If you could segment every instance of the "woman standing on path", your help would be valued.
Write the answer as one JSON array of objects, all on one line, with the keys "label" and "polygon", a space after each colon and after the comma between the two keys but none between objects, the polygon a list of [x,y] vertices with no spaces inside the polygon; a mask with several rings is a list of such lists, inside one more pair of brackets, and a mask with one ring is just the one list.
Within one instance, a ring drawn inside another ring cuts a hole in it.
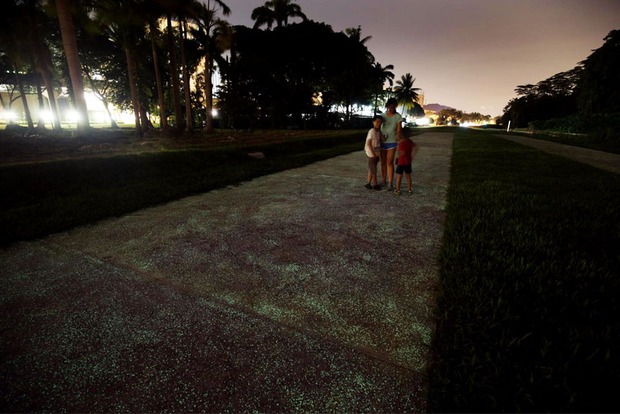
[{"label": "woman standing on path", "polygon": [[393,191],[394,169],[394,159],[397,146],[397,137],[400,137],[402,131],[401,128],[402,116],[396,112],[397,102],[396,98],[389,98],[386,104],[387,109],[383,116],[384,121],[381,127],[382,134],[386,137],[385,141],[381,143],[381,151],[380,155],[381,161],[381,173],[383,185],[387,187],[389,179],[389,191]]}]

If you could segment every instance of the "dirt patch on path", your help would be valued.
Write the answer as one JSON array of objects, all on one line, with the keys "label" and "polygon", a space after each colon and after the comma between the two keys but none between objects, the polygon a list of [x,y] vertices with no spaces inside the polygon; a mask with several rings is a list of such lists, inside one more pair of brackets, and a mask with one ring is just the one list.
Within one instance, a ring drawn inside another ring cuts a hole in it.
[{"label": "dirt patch on path", "polygon": [[600,169],[618,174],[620,174],[620,155],[589,149],[583,148],[537,139],[511,135],[500,134],[496,136],[535,148],[539,150],[593,166]]},{"label": "dirt patch on path", "polygon": [[164,205],[28,243],[19,243],[0,252],[2,331],[0,377],[2,411],[137,411],[398,412],[425,411],[430,342],[433,334],[439,251],[452,146],[452,134],[427,133],[415,138],[422,146],[414,163],[414,196],[365,190],[365,156],[362,151]]}]

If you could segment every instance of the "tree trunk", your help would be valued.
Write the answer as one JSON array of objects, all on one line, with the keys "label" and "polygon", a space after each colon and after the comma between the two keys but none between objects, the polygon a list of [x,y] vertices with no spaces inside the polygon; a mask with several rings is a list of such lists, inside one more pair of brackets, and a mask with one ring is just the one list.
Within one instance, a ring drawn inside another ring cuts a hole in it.
[{"label": "tree trunk", "polygon": [[110,120],[110,127],[113,129],[118,129],[119,127],[112,114],[109,108],[109,103],[105,97],[102,97],[102,102]]},{"label": "tree trunk", "polygon": [[141,122],[143,133],[149,129],[150,129],[154,128],[148,116],[146,109],[144,105],[140,104],[140,114]]},{"label": "tree trunk", "polygon": [[160,128],[164,129],[168,127],[167,118],[167,110],[165,104],[164,93],[158,54],[154,36],[156,29],[154,24],[151,24],[151,35],[152,51],[154,66],[156,80],[158,99],[159,108],[160,124]]},{"label": "tree trunk", "polygon": [[29,130],[30,129],[34,129],[34,126],[29,108],[25,91],[23,84],[20,78],[16,68],[14,68],[15,77],[21,97],[24,111]]},{"label": "tree trunk", "polygon": [[182,114],[180,98],[180,86],[176,59],[174,47],[174,37],[172,31],[171,16],[167,15],[167,22],[168,49],[169,57],[170,75],[172,79],[172,92],[174,105],[175,119],[175,126],[178,131],[182,130]]},{"label": "tree trunk", "polygon": [[186,34],[185,19],[180,24],[180,40],[181,46],[182,66],[182,70],[184,89],[185,100],[186,120],[186,131],[191,132],[193,128],[192,110],[191,99],[191,95],[189,73],[186,56],[185,40]]},{"label": "tree trunk", "polygon": [[37,127],[39,129],[45,129],[45,121],[42,116],[45,110],[45,107],[43,97],[40,77],[36,75],[36,81],[37,95],[39,106],[38,114]]},{"label": "tree trunk", "polygon": [[29,22],[31,29],[32,42],[35,49],[35,65],[43,80],[48,97],[48,101],[52,119],[52,126],[54,130],[61,130],[60,115],[58,109],[53,87],[53,77],[50,68],[52,66],[49,49],[45,44],[40,32],[38,25],[34,21],[33,17],[29,15]]},{"label": "tree trunk", "polygon": [[142,132],[140,116],[140,108],[137,89],[135,72],[129,48],[125,47],[125,52],[126,56],[130,90],[135,121],[136,133],[138,137],[142,137]]},{"label": "tree trunk", "polygon": [[39,63],[39,71],[43,79],[47,92],[50,109],[52,116],[53,120],[52,121],[54,130],[61,130],[60,116],[54,91],[53,86],[53,81],[51,73],[49,70],[49,67],[45,67],[45,64]]},{"label": "tree trunk", "polygon": [[75,109],[79,114],[79,118],[77,124],[78,131],[86,131],[89,127],[88,114],[84,94],[83,81],[75,31],[72,19],[70,7],[70,0],[56,0],[56,6],[63,45],[67,62],[73,90]]},{"label": "tree trunk", "polygon": [[212,76],[212,66],[211,57],[208,52],[205,57],[205,70],[204,74],[205,78],[205,93],[206,115],[206,127],[205,129],[207,133],[213,133],[215,129],[213,125],[213,101],[212,97],[213,93]]},{"label": "tree trunk", "polygon": [[109,103],[105,96],[105,92],[106,88],[102,91],[98,88],[95,82],[90,74],[90,70],[88,66],[85,67],[85,72],[91,88],[93,92],[102,102],[110,120],[110,126],[114,129],[118,128],[118,124],[116,122],[113,118],[112,114],[109,108]]}]

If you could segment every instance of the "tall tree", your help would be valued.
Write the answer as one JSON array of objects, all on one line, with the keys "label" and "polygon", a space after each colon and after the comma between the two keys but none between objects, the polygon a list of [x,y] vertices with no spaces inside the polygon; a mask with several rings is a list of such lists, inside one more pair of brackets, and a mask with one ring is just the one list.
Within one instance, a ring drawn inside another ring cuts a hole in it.
[{"label": "tall tree", "polygon": [[399,105],[402,105],[405,113],[406,113],[413,109],[418,102],[419,101],[419,97],[418,93],[421,89],[413,86],[415,81],[415,80],[409,72],[404,75],[400,77],[402,78],[396,82],[396,87],[394,88],[394,92],[395,96],[398,101]]},{"label": "tall tree", "polygon": [[34,54],[35,65],[43,80],[47,92],[49,105],[52,117],[52,121],[53,129],[61,130],[60,115],[58,109],[54,87],[54,82],[50,49],[44,38],[49,36],[52,26],[49,22],[49,16],[42,10],[39,0],[28,0],[24,1],[27,12],[27,27],[29,42]]},{"label": "tall tree", "polygon": [[384,92],[384,87],[386,82],[388,83],[390,88],[393,86],[393,80],[395,76],[393,72],[394,66],[390,64],[384,67],[378,62],[373,63],[373,69],[374,77],[377,83],[374,89],[374,114],[380,113],[378,105],[379,96]]},{"label": "tall tree", "polygon": [[[373,69],[374,60],[364,45],[342,32],[335,33],[329,25],[309,21],[267,31],[235,26],[235,38],[231,54],[231,67],[225,74],[230,81],[220,99],[229,112],[234,110],[236,127],[241,127],[240,122],[244,122],[243,127],[256,127],[257,123],[274,127],[293,126],[300,127],[308,122],[316,126],[337,125],[340,117],[330,117],[328,113],[332,107],[339,104],[350,109],[354,103],[370,103],[373,96],[372,86],[381,83]],[[272,44],[279,44],[275,49]]]},{"label": "tall tree", "polygon": [[163,44],[162,34],[158,27],[160,18],[166,14],[158,2],[143,2],[141,13],[144,17],[148,26],[148,34],[151,44],[151,52],[153,61],[153,65],[156,83],[156,88],[158,99],[158,111],[160,119],[160,128],[165,129],[169,126],[167,118],[168,114],[164,92],[164,87],[161,64],[160,63],[160,44]]},{"label": "tall tree", "polygon": [[181,99],[181,85],[179,73],[177,52],[173,22],[176,17],[179,21],[185,15],[187,10],[196,1],[192,0],[155,0],[155,2],[165,15],[166,21],[166,29],[169,69],[170,73],[172,90],[173,106],[175,121],[175,127],[177,131],[181,131],[183,127],[183,121]]},{"label": "tall tree", "polygon": [[132,107],[134,114],[136,134],[141,137],[147,125],[142,126],[140,113],[141,109],[141,105],[138,92],[136,64],[134,57],[139,40],[145,36],[145,27],[146,23],[140,14],[141,8],[139,3],[135,0],[99,0],[96,4],[94,11],[96,19],[95,20],[101,23],[109,37],[121,47],[124,52],[127,68],[127,72],[131,97]]},{"label": "tall tree", "polygon": [[504,109],[504,114],[501,122],[507,126],[509,120],[513,127],[527,127],[530,121],[540,121],[567,116],[577,112],[577,100],[575,92],[582,68],[578,66],[571,70],[559,73],[535,84],[518,85],[514,92],[519,96],[511,100]]},{"label": "tall tree", "polygon": [[300,18],[304,21],[308,19],[301,9],[302,7],[290,0],[269,0],[264,5],[254,9],[250,18],[255,21],[254,28],[258,28],[265,25],[270,29],[273,27],[274,23],[279,27],[288,25],[289,18]]},{"label": "tall tree", "polygon": [[179,22],[179,43],[181,46],[181,68],[183,79],[183,87],[185,102],[185,113],[186,119],[185,121],[186,131],[190,132],[193,128],[192,106],[190,84],[190,76],[187,57],[187,45],[188,40],[187,35],[187,20],[184,16]]},{"label": "tall tree", "polygon": [[586,60],[582,62],[583,68],[583,73],[579,80],[578,85],[579,107],[581,112],[588,113],[603,113],[620,112],[620,30],[613,30],[604,38],[605,42],[601,48],[595,50]]},{"label": "tall tree", "polygon": [[14,2],[10,2],[3,8],[3,12],[0,16],[0,49],[7,60],[7,66],[5,70],[12,75],[12,82],[18,89],[22,103],[26,120],[29,128],[34,128],[23,83],[22,74],[27,66],[27,62],[31,59],[25,39],[27,39],[27,28],[25,24],[26,12],[24,6]]},{"label": "tall tree", "polygon": [[75,0],[56,0],[56,10],[58,17],[62,40],[72,86],[74,99],[75,108],[79,115],[77,123],[77,127],[79,131],[86,131],[89,127],[88,113],[84,94],[84,90],[82,73],[77,44],[75,29],[72,16],[72,8]]},{"label": "tall tree", "polygon": [[214,131],[213,122],[213,90],[212,77],[214,66],[214,62],[219,60],[221,66],[223,63],[222,54],[225,50],[229,49],[232,41],[232,28],[224,20],[217,18],[217,5],[224,16],[231,14],[229,9],[221,0],[213,0],[214,4],[210,1],[204,6],[199,11],[195,17],[196,29],[193,31],[193,35],[197,40],[201,46],[201,51],[204,56],[204,67],[206,119],[206,132],[210,133]]}]

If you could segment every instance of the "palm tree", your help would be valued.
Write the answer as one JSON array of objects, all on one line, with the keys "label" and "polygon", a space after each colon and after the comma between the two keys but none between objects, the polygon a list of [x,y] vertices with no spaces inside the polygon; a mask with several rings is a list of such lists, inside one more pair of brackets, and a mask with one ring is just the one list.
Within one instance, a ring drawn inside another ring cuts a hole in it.
[{"label": "palm tree", "polygon": [[[3,12],[0,18],[0,27],[3,29],[0,32],[0,42],[2,53],[7,58],[7,69],[10,68],[15,84],[19,91],[29,130],[34,128],[29,108],[23,82],[23,73],[27,67],[27,62],[31,60],[31,55],[27,52],[29,48],[26,42],[28,29],[24,22],[27,15],[22,4],[10,3],[4,6]],[[7,71],[7,74],[11,72]]]},{"label": "palm tree", "polygon": [[188,30],[187,25],[187,19],[185,16],[179,20],[179,40],[181,47],[181,69],[183,81],[183,87],[185,102],[185,112],[186,120],[185,124],[187,132],[191,132],[193,128],[193,122],[191,98],[190,83],[190,76],[188,66],[186,48],[186,43],[188,42],[187,33]]},{"label": "palm tree", "polygon": [[394,66],[390,64],[384,67],[378,62],[373,63],[373,70],[378,83],[375,93],[374,114],[379,113],[378,104],[379,94],[384,93],[384,86],[387,81],[391,89],[393,85],[393,80],[395,76],[393,72]]},{"label": "palm tree", "polygon": [[52,26],[38,0],[21,0],[17,1],[10,1],[3,6],[3,12],[0,16],[0,45],[2,45],[2,52],[10,64],[7,66],[13,74],[14,81],[19,91],[27,123],[29,128],[34,128],[31,112],[27,101],[26,86],[35,86],[37,91],[39,106],[38,128],[44,128],[44,120],[41,113],[45,106],[43,98],[41,83],[42,79],[48,92],[50,108],[53,114],[53,129],[60,129],[60,121],[56,104],[51,67],[52,65],[49,48],[45,41],[44,30]]},{"label": "palm tree", "polygon": [[415,107],[418,103],[419,97],[418,92],[422,89],[413,87],[415,80],[410,73],[408,73],[400,77],[402,78],[396,82],[396,86],[394,89],[394,93],[397,100],[399,104],[403,106],[405,112],[407,112]]},{"label": "palm tree", "polygon": [[255,21],[254,28],[258,28],[264,25],[267,25],[268,29],[271,29],[274,23],[279,27],[288,25],[288,19],[298,17],[305,21],[307,18],[305,14],[301,11],[301,6],[295,4],[290,0],[270,0],[263,5],[253,10],[251,17]]},{"label": "palm tree", "polygon": [[110,38],[122,48],[124,52],[126,61],[130,92],[135,121],[136,134],[141,137],[144,132],[141,123],[140,110],[141,106],[138,93],[136,65],[133,58],[138,40],[141,37],[145,35],[145,23],[140,14],[140,5],[134,0],[98,0],[95,11],[97,20],[102,23],[104,29]]},{"label": "palm tree", "polygon": [[158,19],[164,15],[164,11],[159,6],[156,2],[143,2],[141,13],[143,15],[148,26],[148,33],[151,44],[151,52],[153,59],[154,70],[158,100],[158,105],[160,121],[160,128],[165,129],[168,127],[167,115],[167,111],[164,93],[159,54],[158,51],[159,47],[162,42],[161,32],[158,28]]},{"label": "palm tree", "polygon": [[79,115],[77,126],[78,131],[86,131],[89,127],[88,115],[84,93],[83,80],[80,61],[78,53],[76,35],[71,12],[75,0],[56,0],[56,10],[58,17],[63,46],[68,66],[73,91],[75,108]]},{"label": "palm tree", "polygon": [[[215,60],[222,60],[222,53],[229,48],[232,41],[232,29],[228,23],[216,17],[216,10],[211,8],[210,2],[201,8],[195,19],[197,27],[192,33],[201,45],[201,50],[204,55],[205,63],[205,69],[204,73],[205,85],[206,119],[207,123],[205,129],[207,133],[213,132],[213,96],[212,73]],[[219,0],[214,0],[215,3],[221,7],[222,14],[226,15],[230,15],[230,10],[224,3]]]},{"label": "palm tree", "polygon": [[167,45],[168,51],[168,58],[172,87],[172,93],[176,127],[179,132],[182,128],[183,124],[182,120],[181,89],[175,44],[175,36],[173,32],[172,20],[175,15],[179,19],[185,16],[187,11],[195,2],[195,0],[156,0],[155,2],[162,11],[166,18]]},{"label": "palm tree", "polygon": [[[14,35],[20,36],[20,42],[27,42],[26,50],[31,50],[34,58],[34,66],[39,73],[45,85],[48,95],[49,106],[52,113],[52,124],[54,129],[61,129],[60,119],[55,96],[52,69],[51,53],[45,39],[50,32],[51,22],[49,21],[50,17],[45,13],[38,0],[26,0],[19,3],[25,12],[25,21],[21,30],[25,30],[24,36],[19,35],[13,28]],[[39,115],[39,126],[44,125],[42,117]],[[39,93],[41,101],[43,96]],[[39,86],[37,91],[40,92]]]},{"label": "palm tree", "polygon": [[355,40],[359,43],[365,45],[368,41],[372,39],[372,36],[368,36],[362,39],[361,36],[361,30],[362,32],[361,26],[356,27],[358,28],[349,28],[345,29],[345,34],[349,37]]}]

